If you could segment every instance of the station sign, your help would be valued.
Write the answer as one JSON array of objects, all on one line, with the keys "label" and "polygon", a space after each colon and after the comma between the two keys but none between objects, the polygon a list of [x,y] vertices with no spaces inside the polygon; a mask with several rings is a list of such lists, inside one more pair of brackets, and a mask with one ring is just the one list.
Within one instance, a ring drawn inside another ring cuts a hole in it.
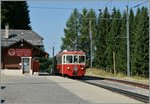
[{"label": "station sign", "polygon": [[27,57],[32,56],[32,52],[31,49],[22,48],[24,49],[20,48],[22,49],[16,48],[11,48],[9,49],[8,50],[8,55],[11,56],[18,56]]}]

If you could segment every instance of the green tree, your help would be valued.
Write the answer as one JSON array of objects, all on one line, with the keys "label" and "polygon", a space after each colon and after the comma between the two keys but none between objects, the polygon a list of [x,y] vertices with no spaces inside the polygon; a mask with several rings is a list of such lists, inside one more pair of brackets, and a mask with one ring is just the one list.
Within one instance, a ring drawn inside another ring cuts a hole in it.
[{"label": "green tree", "polygon": [[138,55],[138,48],[140,43],[141,42],[137,40],[140,38],[140,35],[138,34],[139,30],[138,31],[139,27],[139,24],[141,11],[140,8],[138,8],[135,16],[134,23],[135,27],[133,31],[133,36],[131,37],[132,41],[130,42],[132,42],[131,47],[132,52],[131,50],[132,54],[131,52],[131,63],[132,75],[138,74],[137,71],[137,67],[138,59],[137,61]]},{"label": "green tree", "polygon": [[107,40],[106,36],[109,32],[110,28],[110,19],[109,21],[110,17],[110,14],[108,12],[107,6],[102,14],[102,12],[99,13],[98,21],[97,34],[97,35],[95,39],[96,50],[95,54],[96,58],[96,67],[99,68],[105,69],[106,67],[106,62],[105,64],[106,58],[106,47],[107,49],[106,44],[106,40]]},{"label": "green tree", "polygon": [[50,72],[52,68],[52,63],[53,59],[52,58],[48,58],[42,57],[39,59],[40,65],[40,71],[43,72]]},{"label": "green tree", "polygon": [[111,18],[112,18],[110,26],[111,28],[110,27],[110,31],[106,36],[107,39],[106,44],[107,45],[106,52],[106,57],[107,55],[106,60],[106,66],[107,64],[106,68],[110,70],[113,69],[113,51],[116,55],[117,54],[119,45],[119,41],[118,43],[119,38],[121,23],[121,14],[119,10],[116,10],[115,6],[113,9],[113,13],[111,14]]},{"label": "green tree", "polygon": [[69,18],[66,23],[66,28],[64,30],[64,34],[65,32],[64,36],[66,36],[62,38],[62,44],[61,48],[62,50],[67,49],[68,50],[72,49],[76,49],[77,47],[74,46],[77,45],[79,31],[80,29],[80,25],[79,27],[80,23],[80,14],[77,9],[74,9],[73,12]]},{"label": "green tree", "polygon": [[81,25],[79,40],[79,45],[80,49],[84,51],[86,53],[87,57],[87,66],[89,66],[90,62],[90,35],[89,37],[90,26],[89,21],[91,21],[91,29],[93,38],[91,39],[93,39],[93,43],[92,44],[94,48],[94,40],[97,33],[96,27],[97,29],[97,24],[96,20],[97,20],[95,11],[92,9],[91,8],[88,12],[87,9],[84,8],[81,15],[81,22],[79,23],[81,23],[80,27]]},{"label": "green tree", "polygon": [[31,29],[30,22],[29,12],[27,2],[25,1],[1,1],[1,25],[2,29],[4,29],[6,24],[9,24],[9,28],[12,29]]},{"label": "green tree", "polygon": [[126,74],[126,70],[127,60],[127,51],[125,50],[127,50],[126,46],[127,48],[126,41],[126,33],[127,35],[126,30],[126,12],[124,12],[122,18],[121,17],[121,22],[120,33],[117,39],[118,43],[117,41],[118,45],[117,43],[118,48],[117,46],[116,62],[116,68],[118,72]]},{"label": "green tree", "polygon": [[132,67],[133,66],[133,62],[135,61],[133,61],[134,57],[133,59],[134,54],[133,56],[134,52],[134,33],[136,29],[136,24],[137,26],[136,21],[136,19],[134,13],[132,9],[130,9],[129,20],[129,31],[130,45],[130,60],[131,64],[130,62],[131,66],[131,75],[134,74],[135,74],[136,71],[135,68]]},{"label": "green tree", "polygon": [[[87,59],[89,59],[90,53],[90,48],[89,50],[90,45],[89,32],[89,20],[88,13],[87,9],[84,8],[82,11],[81,15],[80,26],[80,34],[78,40],[79,38],[78,44],[79,42],[79,49],[86,53]],[[89,61],[88,62],[89,64]]]},{"label": "green tree", "polygon": [[[88,51],[89,43],[89,23],[88,14],[87,16],[88,12],[87,9],[84,8],[81,15],[80,26],[82,28],[80,28],[79,43],[79,49],[84,50],[82,51],[86,52]],[[85,41],[86,40],[88,41]]]},{"label": "green tree", "polygon": [[132,46],[133,53],[132,54],[132,67],[131,65],[133,75],[138,74],[136,75],[143,76],[148,76],[148,39],[149,41],[148,36],[149,32],[148,31],[149,24],[148,23],[149,18],[148,17],[148,12],[147,8],[144,7],[140,8],[142,9],[138,8],[137,13],[135,19],[136,28],[135,28],[134,32],[133,36],[134,35]]}]

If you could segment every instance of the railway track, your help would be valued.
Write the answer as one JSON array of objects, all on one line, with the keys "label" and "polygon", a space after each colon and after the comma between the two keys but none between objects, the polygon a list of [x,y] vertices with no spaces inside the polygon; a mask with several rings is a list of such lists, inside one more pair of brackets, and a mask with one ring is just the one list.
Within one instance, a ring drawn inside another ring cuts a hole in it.
[{"label": "railway track", "polygon": [[81,80],[79,81],[86,83],[96,86],[109,90],[113,92],[115,92],[129,97],[145,103],[148,103],[149,101],[149,96],[143,95],[136,93],[132,92],[117,88],[111,87],[108,85],[104,85],[99,83],[95,83],[88,81],[90,78],[92,79],[90,80],[106,80],[113,81],[121,83],[128,84],[135,86],[141,87],[142,88],[147,89],[148,87],[147,86],[149,85],[146,85],[146,88],[144,84],[137,85],[140,83],[136,83],[136,85],[134,81],[134,83],[126,81],[118,80],[114,79],[116,80],[110,79],[106,79],[101,77],[100,79],[100,77],[86,76],[84,77],[88,77],[89,79],[87,80],[84,79],[84,78]]},{"label": "railway track", "polygon": [[110,78],[100,77],[90,76],[86,76],[84,77],[96,79],[105,80],[116,82],[126,84],[131,85],[142,88],[147,89],[149,89],[149,85],[135,82],[128,81],[116,79]]}]

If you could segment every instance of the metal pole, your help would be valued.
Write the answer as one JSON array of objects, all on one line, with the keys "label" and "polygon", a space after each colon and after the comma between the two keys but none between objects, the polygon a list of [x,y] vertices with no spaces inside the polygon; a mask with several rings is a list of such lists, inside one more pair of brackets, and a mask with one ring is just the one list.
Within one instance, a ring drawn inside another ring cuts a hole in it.
[{"label": "metal pole", "polygon": [[[1,81],[2,77],[1,76],[2,71],[1,70],[3,69],[0,69],[0,86],[1,88]],[[1,100],[0,104],[2,103],[2,95],[0,94],[0,100]],[[2,52],[1,53],[2,49],[3,48],[0,48],[0,55]],[[1,57],[3,56],[0,56],[0,64],[1,62],[2,57],[1,59]],[[1,93],[2,90],[0,88],[0,93]],[[3,67],[1,65],[3,64],[1,64],[0,67]],[[1,37],[0,35],[0,39],[1,41]],[[1,45],[2,40],[0,43]],[[1,1],[0,4],[1,6]],[[0,27],[1,29],[1,25]],[[0,8],[0,10],[1,10],[1,9]]]},{"label": "metal pole", "polygon": [[53,56],[53,65],[52,63],[53,67],[52,65],[51,75],[52,74],[55,67],[54,64],[54,45],[53,48],[53,54],[52,52]]},{"label": "metal pole", "polygon": [[[149,82],[150,80],[150,19],[149,20]],[[149,19],[150,17],[150,0],[149,2],[149,10],[148,8],[149,12],[148,10]],[[149,104],[150,102],[150,91],[149,92]],[[149,88],[150,89],[150,85]]]},{"label": "metal pole", "polygon": [[92,58],[93,60],[92,53],[92,37],[91,24],[91,20],[89,20],[89,28],[90,40],[90,67],[92,70]]},{"label": "metal pole", "polygon": [[127,17],[126,21],[127,35],[127,76],[130,77],[130,48],[129,35],[129,20],[128,9],[128,5],[126,6],[127,8]]}]

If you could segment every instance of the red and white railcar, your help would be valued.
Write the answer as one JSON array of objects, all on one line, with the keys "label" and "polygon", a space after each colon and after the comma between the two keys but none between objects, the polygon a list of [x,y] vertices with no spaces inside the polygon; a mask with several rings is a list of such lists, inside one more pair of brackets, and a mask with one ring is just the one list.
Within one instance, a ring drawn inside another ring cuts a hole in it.
[{"label": "red and white railcar", "polygon": [[83,77],[85,73],[85,67],[86,57],[85,52],[72,50],[65,50],[63,51],[58,53],[55,57],[56,61],[55,60],[56,64],[55,64],[56,66],[54,72],[57,73],[64,75],[70,76]]}]

